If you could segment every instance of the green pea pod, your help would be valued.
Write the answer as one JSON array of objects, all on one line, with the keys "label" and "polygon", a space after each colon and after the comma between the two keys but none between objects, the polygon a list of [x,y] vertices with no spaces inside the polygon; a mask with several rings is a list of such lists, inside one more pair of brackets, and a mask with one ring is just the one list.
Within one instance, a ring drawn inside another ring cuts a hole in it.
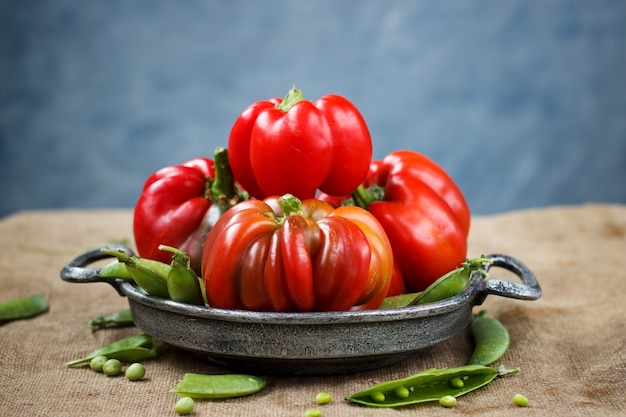
[{"label": "green pea pod", "polygon": [[95,356],[105,356],[111,359],[116,359],[122,362],[134,362],[157,356],[162,346],[148,334],[141,334],[116,341],[98,348],[92,352],[86,357],[68,362],[64,365],[71,366],[91,361]]},{"label": "green pea pod", "polygon": [[407,305],[416,305],[430,303],[443,300],[459,294],[466,288],[474,272],[479,272],[486,276],[488,274],[484,269],[484,263],[492,263],[492,260],[484,257],[479,257],[468,260],[462,263],[460,267],[449,272],[439,278],[429,286],[418,296]]},{"label": "green pea pod", "polygon": [[42,294],[36,294],[31,296],[7,301],[0,303],[0,322],[29,318],[43,313],[48,310],[48,306],[47,302]]},{"label": "green pea pod", "polygon": [[190,267],[190,257],[183,251],[173,247],[164,245],[160,245],[158,249],[172,252],[173,254],[171,265],[171,269],[168,276],[167,283],[167,287],[170,299],[174,301],[184,303],[196,305],[204,305],[204,301],[200,285],[200,281],[194,270]]},{"label": "green pea pod", "polygon": [[141,258],[135,255],[130,255],[122,250],[113,250],[103,247],[102,252],[115,257],[125,265],[136,284],[149,294],[158,297],[165,298],[169,298],[167,286],[167,281],[171,266],[167,264],[154,260]]},{"label": "green pea pod", "polygon": [[133,279],[128,269],[124,263],[118,260],[114,260],[106,265],[100,270],[99,275],[102,278],[118,278],[126,280],[131,280]]},{"label": "green pea pod", "polygon": [[257,392],[265,387],[268,381],[264,378],[247,375],[237,374],[215,375],[210,375],[190,373],[186,373],[183,378],[171,391],[182,397],[209,399],[229,398],[247,395]]},{"label": "green pea pod", "polygon": [[475,342],[475,347],[472,356],[470,357],[469,364],[482,365],[488,365],[500,359],[508,349],[510,342],[510,336],[503,324],[483,310],[473,316],[470,326],[471,333]]},{"label": "green pea pod", "polygon": [[455,368],[431,369],[420,372],[405,378],[381,383],[345,398],[349,401],[372,407],[396,407],[431,401],[436,401],[445,396],[457,397],[477,389],[493,381],[496,377],[519,372],[519,368],[511,370],[497,370],[490,367],[479,365],[467,365]]},{"label": "green pea pod", "polygon": [[386,309],[406,307],[419,296],[421,292],[415,293],[401,294],[399,295],[391,296],[384,298],[381,304],[377,309]]},{"label": "green pea pod", "polygon": [[108,316],[100,315],[94,319],[89,321],[89,326],[94,330],[102,328],[117,327],[125,327],[134,325],[132,318],[132,314],[130,309],[124,309]]}]

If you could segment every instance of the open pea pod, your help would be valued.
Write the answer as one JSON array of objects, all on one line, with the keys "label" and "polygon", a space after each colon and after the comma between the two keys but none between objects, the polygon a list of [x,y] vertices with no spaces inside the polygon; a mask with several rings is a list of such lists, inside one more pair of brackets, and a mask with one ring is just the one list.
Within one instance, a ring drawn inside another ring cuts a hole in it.
[{"label": "open pea pod", "polygon": [[166,346],[148,334],[139,334],[104,345],[98,348],[85,357],[75,360],[66,363],[66,366],[72,366],[87,362],[98,356],[105,356],[109,358],[117,359],[123,362],[132,362],[154,357]]},{"label": "open pea pod", "polygon": [[457,397],[482,387],[493,381],[496,377],[518,372],[519,368],[508,371],[480,365],[467,365],[455,368],[431,369],[417,373],[405,378],[384,382],[376,385],[345,398],[349,401],[372,407],[396,407],[431,401],[436,401],[447,395]]}]

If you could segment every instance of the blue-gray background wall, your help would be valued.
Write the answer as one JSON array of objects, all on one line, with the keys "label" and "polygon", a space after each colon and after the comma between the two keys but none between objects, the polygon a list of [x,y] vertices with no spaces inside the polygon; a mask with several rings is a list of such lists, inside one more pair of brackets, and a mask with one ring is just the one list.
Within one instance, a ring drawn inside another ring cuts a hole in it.
[{"label": "blue-gray background wall", "polygon": [[144,180],[156,169],[202,155],[211,156],[216,146],[225,146],[232,122],[249,103],[283,94],[295,83],[312,101],[329,92],[343,95],[360,107],[372,134],[376,159],[398,148],[414,149],[433,158],[449,172],[462,188],[474,213],[481,214],[557,204],[626,201],[626,0],[361,1],[349,0],[288,1],[146,0],[0,0],[0,217],[22,209],[82,207],[133,207]]}]

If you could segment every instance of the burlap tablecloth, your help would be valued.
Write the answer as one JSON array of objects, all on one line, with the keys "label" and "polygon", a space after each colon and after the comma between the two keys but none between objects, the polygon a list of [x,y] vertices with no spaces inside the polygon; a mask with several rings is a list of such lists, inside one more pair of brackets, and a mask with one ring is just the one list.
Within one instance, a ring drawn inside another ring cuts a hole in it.
[{"label": "burlap tablecloth", "polygon": [[[511,255],[525,262],[536,275],[544,291],[539,301],[521,301],[492,296],[481,306],[503,322],[511,334],[511,347],[501,361],[509,367],[521,367],[521,373],[497,381],[459,399],[456,409],[446,409],[435,403],[396,409],[370,409],[347,403],[343,397],[381,381],[405,376],[430,367],[455,367],[466,363],[473,346],[467,331],[448,341],[425,350],[407,360],[384,369],[348,375],[313,377],[270,377],[268,387],[255,395],[234,399],[197,402],[195,416],[301,416],[308,407],[315,407],[314,395],[321,390],[330,392],[334,399],[330,404],[319,406],[325,416],[470,415],[493,416],[524,415],[569,416],[578,415],[611,416],[626,415],[626,314],[625,301],[626,263],[626,205],[587,205],[523,211],[473,218],[469,256],[497,252]],[[127,307],[127,301],[106,284],[70,284],[60,280],[59,271],[72,257],[98,244],[132,238],[132,214],[130,210],[22,212],[0,220],[1,301],[43,292],[51,307],[46,314],[34,318],[0,325],[0,416],[102,416],[176,415],[172,410],[178,396],[168,392],[186,372],[213,373],[230,372],[175,349],[154,360],[146,361],[147,377],[139,383],[95,373],[87,367],[67,368],[64,362],[84,356],[98,346],[140,332],[135,328],[91,331],[86,322],[100,314],[109,314]],[[529,408],[515,407],[510,398],[519,391],[529,398]],[[497,273],[494,268],[492,277],[511,278]]]}]

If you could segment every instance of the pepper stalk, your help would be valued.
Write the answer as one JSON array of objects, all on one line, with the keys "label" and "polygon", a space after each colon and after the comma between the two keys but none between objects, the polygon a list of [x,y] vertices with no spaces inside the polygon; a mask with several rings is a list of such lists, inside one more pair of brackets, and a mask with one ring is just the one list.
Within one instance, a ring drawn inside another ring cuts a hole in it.
[{"label": "pepper stalk", "polygon": [[367,189],[361,183],[351,194],[353,204],[366,210],[368,209],[370,205],[374,202],[383,200],[385,191],[384,188],[377,185],[373,185]]},{"label": "pepper stalk", "polygon": [[232,206],[241,200],[245,200],[249,197],[237,187],[235,183],[235,179],[230,166],[227,149],[222,147],[217,147],[214,152],[214,161],[215,173],[213,181],[207,178],[205,189],[205,197],[213,203],[227,203]]},{"label": "pepper stalk", "polygon": [[301,90],[297,89],[294,84],[286,95],[282,102],[276,105],[275,108],[282,111],[286,112],[298,102],[304,100],[303,94]]}]

